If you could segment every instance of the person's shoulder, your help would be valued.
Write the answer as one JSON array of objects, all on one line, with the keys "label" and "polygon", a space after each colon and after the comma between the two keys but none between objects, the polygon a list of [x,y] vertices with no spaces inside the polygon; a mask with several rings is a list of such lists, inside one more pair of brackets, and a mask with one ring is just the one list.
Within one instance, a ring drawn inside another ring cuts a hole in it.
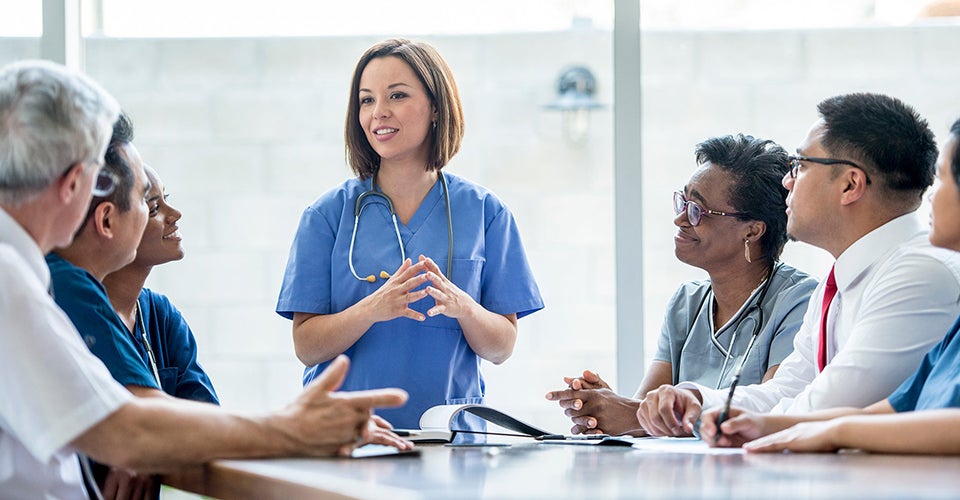
[{"label": "person's shoulder", "polygon": [[673,302],[676,302],[680,300],[685,300],[689,302],[698,302],[703,299],[710,290],[711,286],[711,283],[709,279],[705,279],[701,280],[694,280],[682,282],[678,287],[674,294]]},{"label": "person's shoulder", "polygon": [[780,290],[806,289],[808,294],[814,290],[818,284],[818,280],[809,274],[784,263],[779,263],[775,273],[775,280],[780,281],[779,286],[771,282],[771,287],[776,286]]},{"label": "person's shoulder", "polygon": [[51,281],[57,302],[61,304],[64,300],[68,301],[80,298],[81,294],[106,298],[106,293],[101,283],[87,271],[54,253],[50,253],[45,257],[51,276]]},{"label": "person's shoulder", "polygon": [[509,212],[509,208],[505,202],[501,199],[490,189],[482,185],[455,174],[448,172],[443,172],[447,182],[452,204],[461,204],[466,203],[476,206],[478,205],[483,207],[485,213],[495,216],[506,210]]},{"label": "person's shoulder", "polygon": [[22,283],[29,281],[31,277],[39,283],[34,274],[30,272],[30,266],[16,248],[9,244],[0,242],[0,277],[5,286],[18,282]]},{"label": "person's shoulder", "polygon": [[337,185],[324,192],[307,207],[307,210],[322,212],[333,209],[342,210],[348,200],[355,200],[361,193],[365,191],[368,184],[355,177],[351,177]]},{"label": "person's shoulder", "polygon": [[924,233],[908,240],[899,245],[885,260],[888,265],[897,267],[910,266],[917,268],[928,268],[932,271],[946,270],[956,278],[960,280],[960,252],[945,248],[934,246],[929,240],[928,234]]},{"label": "person's shoulder", "polygon": [[169,298],[165,295],[148,288],[143,288],[140,293],[139,300],[149,306],[150,310],[161,309],[168,309],[172,307],[172,304]]},{"label": "person's shoulder", "polygon": [[44,257],[51,274],[84,274],[83,269],[79,268],[56,253],[51,252]]}]

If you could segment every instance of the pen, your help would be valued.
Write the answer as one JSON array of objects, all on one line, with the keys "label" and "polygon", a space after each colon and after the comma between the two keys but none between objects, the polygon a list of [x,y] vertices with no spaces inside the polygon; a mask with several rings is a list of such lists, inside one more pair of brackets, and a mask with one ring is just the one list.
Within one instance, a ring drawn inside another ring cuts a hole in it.
[{"label": "pen", "polygon": [[597,440],[611,437],[607,434],[587,434],[573,435],[551,434],[548,434],[539,436],[535,439],[542,440]]},{"label": "pen", "polygon": [[728,395],[723,409],[718,416],[716,424],[717,431],[715,435],[714,442],[718,439],[721,434],[720,430],[720,426],[724,421],[728,419],[732,401],[735,389],[738,384],[740,377],[740,369],[736,373],[729,389]]}]

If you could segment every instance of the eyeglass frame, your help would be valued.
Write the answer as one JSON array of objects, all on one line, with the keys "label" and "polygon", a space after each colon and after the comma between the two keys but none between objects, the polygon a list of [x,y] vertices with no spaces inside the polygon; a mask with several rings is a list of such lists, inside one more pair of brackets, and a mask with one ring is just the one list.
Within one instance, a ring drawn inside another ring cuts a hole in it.
[{"label": "eyeglass frame", "polygon": [[788,173],[791,179],[796,179],[801,162],[805,161],[817,164],[832,166],[833,165],[846,165],[854,167],[864,172],[868,185],[871,181],[869,175],[865,169],[857,163],[847,160],[818,157],[810,157],[799,155],[789,155],[787,159],[790,167]]},{"label": "eyeglass frame", "polygon": [[[679,215],[686,211],[686,216],[689,223],[694,227],[698,226],[702,221],[704,214],[735,217],[750,217],[750,214],[745,212],[727,212],[712,210],[705,207],[694,201],[686,199],[686,195],[682,191],[678,190],[674,192],[674,205],[675,215]],[[695,222],[691,213],[691,207],[695,207],[700,213]]]},{"label": "eyeglass frame", "polygon": [[[93,197],[97,197],[104,198],[112,194],[119,182],[118,177],[112,172],[106,169],[100,163],[98,173],[94,180],[91,193]],[[64,171],[62,177],[67,175],[76,164],[75,163],[68,166]],[[104,187],[100,187],[102,180],[110,183]]]}]

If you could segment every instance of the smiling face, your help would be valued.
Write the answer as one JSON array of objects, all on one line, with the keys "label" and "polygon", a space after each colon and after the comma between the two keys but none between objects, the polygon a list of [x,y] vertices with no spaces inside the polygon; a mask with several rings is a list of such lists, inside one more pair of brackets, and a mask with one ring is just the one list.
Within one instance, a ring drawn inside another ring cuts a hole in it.
[{"label": "smiling face", "polygon": [[168,203],[165,187],[155,171],[146,165],[146,174],[151,183],[151,188],[147,195],[148,219],[137,251],[136,264],[149,267],[173,261],[182,259],[184,255],[179,230],[177,223],[182,217],[182,213]]},{"label": "smiling face", "polygon": [[359,91],[359,122],[370,145],[381,156],[381,166],[394,162],[409,162],[426,165],[430,143],[431,124],[436,114],[424,87],[411,68],[400,58],[393,56],[374,58],[367,64],[360,78]]},{"label": "smiling face", "polygon": [[[675,254],[680,261],[703,269],[709,272],[735,260],[744,261],[744,235],[747,234],[749,221],[743,221],[735,217],[704,213],[698,226],[693,227],[689,221],[685,210],[675,217],[674,223],[679,229],[675,237]],[[683,190],[686,200],[697,203],[701,208],[728,213],[738,212],[729,199],[729,194],[734,186],[734,180],[730,174],[708,162],[694,173]]]},{"label": "smiling face", "polygon": [[933,245],[960,251],[960,190],[952,173],[951,166],[960,138],[952,134],[949,141],[945,144],[939,160],[937,175],[938,186],[932,195],[931,231],[929,237]]}]

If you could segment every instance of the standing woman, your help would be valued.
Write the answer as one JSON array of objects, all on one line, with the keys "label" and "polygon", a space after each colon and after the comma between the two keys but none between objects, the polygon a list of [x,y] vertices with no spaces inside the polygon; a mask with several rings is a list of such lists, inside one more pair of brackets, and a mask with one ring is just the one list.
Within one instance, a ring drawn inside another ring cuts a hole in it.
[{"label": "standing woman", "polygon": [[398,427],[418,428],[420,414],[433,405],[483,403],[484,382],[480,372],[480,358],[499,364],[511,356],[516,340],[518,319],[544,307],[524,251],[512,213],[493,193],[460,177],[440,171],[460,148],[464,127],[462,107],[450,68],[431,45],[393,38],[374,45],[359,60],[352,78],[345,128],[346,157],[356,176],[324,194],[304,211],[292,245],[276,309],[279,314],[293,321],[293,336],[297,356],[306,366],[304,384],[316,377],[337,354],[346,353],[353,363],[342,390],[398,386],[411,393],[406,407],[381,411],[381,415]]}]

